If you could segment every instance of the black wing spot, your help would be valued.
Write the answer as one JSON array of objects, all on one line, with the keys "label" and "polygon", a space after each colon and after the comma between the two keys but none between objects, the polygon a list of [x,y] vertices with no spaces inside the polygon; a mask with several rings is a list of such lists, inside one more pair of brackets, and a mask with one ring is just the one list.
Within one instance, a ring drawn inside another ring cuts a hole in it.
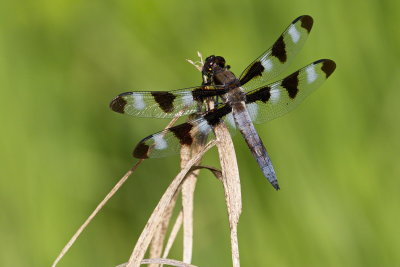
[{"label": "black wing spot", "polygon": [[151,93],[155,100],[163,111],[167,113],[169,113],[173,111],[174,109],[173,102],[176,97],[176,96],[171,93],[167,92],[153,92]]},{"label": "black wing spot", "polygon": [[[133,152],[133,157],[141,159],[145,159],[148,158],[149,148],[150,147],[143,142],[146,140],[142,140],[135,148]],[[148,139],[147,137],[146,139]]]},{"label": "black wing spot", "polygon": [[285,78],[283,80],[281,84],[287,91],[289,95],[289,97],[293,99],[297,95],[299,88],[298,90],[298,86],[299,80],[298,79],[299,71],[297,71]]},{"label": "black wing spot", "polygon": [[330,60],[325,60],[322,65],[321,70],[326,74],[326,78],[328,78],[333,72],[336,68],[336,65],[334,61]]},{"label": "black wing spot", "polygon": [[256,91],[250,94],[246,95],[246,103],[252,103],[256,101],[261,101],[265,103],[269,100],[270,96],[271,96],[270,93],[271,88],[269,86],[265,86],[265,87],[260,88]]},{"label": "black wing spot", "polygon": [[230,113],[232,111],[232,107],[230,105],[226,104],[220,108],[214,109],[210,111],[203,116],[204,118],[210,126],[214,126],[213,127],[220,123],[222,118],[226,115]]},{"label": "black wing spot", "polygon": [[124,109],[127,104],[127,101],[121,96],[123,95],[120,95],[116,97],[111,101],[110,105],[109,105],[112,110],[119,113],[125,113]]},{"label": "black wing spot", "polygon": [[193,143],[193,139],[190,133],[190,132],[193,127],[194,126],[190,123],[183,123],[183,124],[176,126],[172,127],[169,129],[179,140],[181,145],[190,145]]},{"label": "black wing spot", "polygon": [[311,30],[313,25],[313,20],[311,16],[305,15],[301,17],[301,27],[307,30],[308,34]]},{"label": "black wing spot", "polygon": [[284,41],[282,34],[274,44],[272,48],[272,52],[271,54],[277,58],[278,58],[281,63],[285,63],[287,59],[285,43],[284,42]]},{"label": "black wing spot", "polygon": [[194,99],[195,101],[199,101],[201,102],[207,98],[211,97],[218,96],[222,95],[226,93],[226,90],[222,89],[211,89],[211,90],[203,88],[199,88],[192,91],[193,100]]},{"label": "black wing spot", "polygon": [[255,77],[260,76],[262,76],[262,72],[264,71],[264,68],[260,61],[255,61],[257,62],[254,62],[245,74],[240,80],[240,84],[243,85],[250,81],[251,80]]}]

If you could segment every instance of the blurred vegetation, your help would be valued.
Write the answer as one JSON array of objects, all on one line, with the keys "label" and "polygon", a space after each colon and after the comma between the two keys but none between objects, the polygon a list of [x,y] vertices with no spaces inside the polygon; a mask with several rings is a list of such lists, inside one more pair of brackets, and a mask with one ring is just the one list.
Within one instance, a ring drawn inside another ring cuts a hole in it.
[{"label": "blurred vegetation", "polygon": [[[323,86],[291,114],[257,128],[272,157],[282,190],[276,193],[263,176],[239,134],[234,137],[240,167],[244,207],[238,229],[242,266],[400,266],[400,235],[399,231],[400,175],[399,153],[400,45],[399,19],[400,2],[395,0],[375,1],[327,1],[309,0],[296,2],[287,0],[215,1],[68,1],[64,0],[0,1],[0,96],[1,100],[0,167],[0,266],[49,266],[66,242],[106,193],[135,161],[130,155],[134,145],[142,138],[164,127],[167,121],[132,118],[114,113],[107,106],[116,94],[131,90],[169,90],[200,84],[200,74],[186,62],[186,58],[197,59],[196,51],[224,56],[236,74],[240,73],[253,59],[270,46],[293,19],[302,14],[312,14],[315,23],[312,34],[288,73],[319,58],[331,58],[337,62],[337,70]],[[179,157],[146,161],[93,222],[58,266],[113,266],[126,261],[137,238],[156,203],[179,167]],[[194,264],[201,266],[230,266],[231,262],[227,217],[221,184],[203,171],[196,190]],[[214,150],[206,158],[208,164],[217,165],[217,158]],[[179,258],[181,248],[179,244],[173,251],[173,257]]]}]

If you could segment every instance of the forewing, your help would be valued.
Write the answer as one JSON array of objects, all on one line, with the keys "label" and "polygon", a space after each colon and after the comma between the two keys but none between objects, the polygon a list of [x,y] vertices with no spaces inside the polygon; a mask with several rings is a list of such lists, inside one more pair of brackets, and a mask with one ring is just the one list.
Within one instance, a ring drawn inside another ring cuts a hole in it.
[{"label": "forewing", "polygon": [[192,145],[196,139],[202,139],[204,135],[211,138],[209,134],[214,126],[222,122],[225,116],[231,112],[231,107],[227,105],[222,104],[196,119],[190,121],[170,128],[149,136],[140,141],[134,150],[133,156],[137,158],[158,158],[167,156],[172,154],[179,153],[180,149],[182,145]]},{"label": "forewing", "polygon": [[260,123],[274,119],[283,115],[292,110],[308,96],[312,92],[316,89],[334,72],[336,65],[334,61],[327,59],[323,59],[314,62],[295,72],[281,80],[266,86],[254,90],[246,94],[246,107],[254,123]]},{"label": "forewing", "polygon": [[240,83],[245,91],[250,91],[263,85],[268,81],[280,74],[290,64],[302,47],[306,40],[312,28],[313,20],[311,16],[303,15],[294,20],[281,35],[271,48],[267,50],[247,67],[240,76]]},{"label": "forewing", "polygon": [[212,97],[224,94],[225,90],[219,87],[215,87],[207,86],[207,89],[201,86],[195,87],[170,91],[136,91],[123,93],[114,98],[110,103],[110,107],[113,111],[138,117],[169,118],[173,118],[178,114],[181,116],[190,114],[198,111],[198,104],[200,104],[208,97]]}]

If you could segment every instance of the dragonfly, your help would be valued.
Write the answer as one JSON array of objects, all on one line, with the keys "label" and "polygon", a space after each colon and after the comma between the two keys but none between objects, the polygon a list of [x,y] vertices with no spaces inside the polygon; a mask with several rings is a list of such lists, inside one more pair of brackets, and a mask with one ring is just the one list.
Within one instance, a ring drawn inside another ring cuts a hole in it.
[{"label": "dragonfly", "polygon": [[[111,101],[110,107],[113,111],[138,117],[159,118],[173,118],[177,116],[196,114],[193,119],[178,125],[153,134],[146,137],[137,144],[133,152],[133,156],[141,159],[163,157],[174,153],[178,153],[183,145],[192,145],[198,136],[207,136],[214,137],[211,133],[216,126],[222,123],[228,124],[231,128],[238,129],[241,133],[264,175],[276,190],[280,189],[271,160],[264,145],[253,124],[266,122],[281,116],[292,110],[317,88],[334,72],[336,65],[334,61],[329,59],[323,59],[317,60],[280,80],[271,82],[275,78],[287,68],[303,46],[313,26],[313,18],[307,14],[295,19],[278,38],[272,46],[257,58],[237,78],[233,73],[223,57],[212,55],[206,58],[202,67],[202,75],[207,81],[198,86],[170,91],[133,91],[120,94]],[[211,100],[214,108],[207,108]]]}]

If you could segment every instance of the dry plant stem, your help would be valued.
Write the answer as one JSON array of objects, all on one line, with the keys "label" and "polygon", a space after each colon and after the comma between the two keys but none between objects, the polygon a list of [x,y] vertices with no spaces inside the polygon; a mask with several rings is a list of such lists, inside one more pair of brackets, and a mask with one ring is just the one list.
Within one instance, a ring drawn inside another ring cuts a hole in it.
[{"label": "dry plant stem", "polygon": [[[171,201],[166,209],[163,220],[158,226],[151,243],[150,252],[149,254],[150,258],[160,258],[162,253],[164,241],[170,220],[171,217],[173,212],[178,194],[175,194],[175,195]],[[158,263],[151,263],[153,264],[149,264],[149,267],[159,267]]]},{"label": "dry plant stem", "polygon": [[119,189],[125,182],[128,178],[136,169],[142,162],[143,160],[141,159],[124,175],[112,189],[106,196],[98,205],[92,213],[86,220],[72,237],[68,243],[65,246],[52,265],[52,267],[55,267],[61,259],[66,253],[76,240],[82,232],[97,214],[101,209],[108,201]]},{"label": "dry plant stem", "polygon": [[[155,259],[143,259],[141,263],[142,264],[166,264],[170,266],[183,267],[197,267],[197,266],[185,263],[175,260],[163,258],[159,258]],[[127,265],[127,263],[122,264],[115,267],[126,267]]]},{"label": "dry plant stem", "polygon": [[219,124],[214,130],[216,137],[218,141],[217,145],[219,156],[222,172],[222,181],[224,188],[226,204],[227,205],[231,236],[231,244],[233,267],[240,267],[237,233],[237,226],[242,209],[241,192],[239,173],[234,147],[229,132],[224,124]]},{"label": "dry plant stem", "polygon": [[[171,216],[176,203],[177,195],[175,195],[173,199],[169,205],[166,211],[164,219],[160,224],[157,229],[156,233],[155,233],[151,243],[150,250],[150,258],[159,258],[161,255],[163,248],[164,241],[165,237],[168,227]],[[183,109],[181,112],[177,114],[175,118],[168,124],[166,128],[168,128],[172,126],[184,111]],[[160,265],[156,264],[150,264],[149,267],[157,267]]]},{"label": "dry plant stem", "polygon": [[161,259],[146,259],[142,260],[142,264],[146,264],[154,262],[155,263],[166,264],[171,266],[184,267],[197,267],[197,266],[189,264],[180,261],[168,259],[159,258]]},{"label": "dry plant stem", "polygon": [[[182,224],[183,218],[183,211],[181,211],[178,216],[172,229],[168,240],[163,253],[162,258],[167,258],[178,233]],[[222,172],[219,170],[213,167],[196,165],[191,168],[187,177],[182,186],[182,193],[184,192],[183,187],[187,182],[190,177],[193,173],[197,173],[200,169],[207,169],[211,171],[216,177],[218,180],[222,181]],[[185,240],[185,237],[189,239],[190,244],[190,248],[192,248],[191,243],[192,245],[193,239],[192,231],[190,236],[186,236],[184,232],[184,238]],[[191,221],[189,222],[187,227],[193,229],[193,216],[191,216]],[[193,210],[193,201],[190,202],[188,206],[192,207]],[[183,205],[183,210],[185,210],[185,204],[184,203]],[[184,247],[185,245],[188,247],[187,243],[184,242]],[[189,262],[184,260],[183,262],[187,263],[191,263]],[[192,250],[188,248],[190,252],[190,254]],[[182,255],[185,255],[185,251],[184,249],[184,254]],[[183,200],[183,204],[185,201],[186,200]],[[191,199],[193,200],[193,196]]]},{"label": "dry plant stem", "polygon": [[183,219],[183,212],[181,211],[178,216],[172,229],[168,240],[163,253],[162,258],[167,258],[171,248],[182,225]]},{"label": "dry plant stem", "polygon": [[[184,218],[183,219],[184,223],[183,244],[183,262],[190,263],[192,255],[193,233],[193,198],[196,181],[199,170],[192,172],[190,172],[184,181],[181,188],[182,194],[182,206]],[[176,194],[167,209],[166,213],[155,234],[152,240],[150,250],[150,258],[160,258],[166,233],[171,216],[176,202],[177,194]],[[196,154],[202,146],[196,143],[191,146],[181,146],[181,170],[187,164],[191,157],[191,150],[193,154]],[[178,232],[182,224],[182,211],[177,219],[169,238],[163,254],[163,258],[167,257]],[[160,266],[156,263],[154,264],[150,264],[149,267],[156,267]]]},{"label": "dry plant stem", "polygon": [[[169,204],[166,210],[163,220],[157,228],[156,232],[151,242],[150,250],[149,254],[150,258],[160,258],[162,253],[165,238],[168,227],[176,202],[178,194],[177,193]],[[181,151],[181,169],[184,167],[183,162],[187,163],[190,155],[188,156],[185,154],[190,153],[190,146],[182,146]],[[156,263],[152,264],[149,264],[149,267],[156,267],[160,266]],[[168,254],[166,256],[162,256],[165,258]],[[164,253],[163,255],[165,255],[165,251]]]},{"label": "dry plant stem", "polygon": [[[52,265],[52,267],[55,267],[61,259],[66,253],[69,249],[74,243],[79,236],[88,225],[101,209],[108,201],[119,189],[125,182],[127,179],[136,169],[143,161],[143,159],[140,159],[117,183],[113,188],[107,195],[99,204],[96,208],[88,218],[72,237],[62,250]],[[183,109],[171,120],[165,128],[166,129],[171,127],[179,118],[184,111],[184,109]]]},{"label": "dry plant stem", "polygon": [[198,170],[193,173],[191,173],[183,185],[182,190],[182,198],[183,220],[183,262],[187,263],[191,263],[192,258],[193,238],[193,212],[194,192],[199,171]]},{"label": "dry plant stem", "polygon": [[[182,199],[183,221],[183,262],[187,263],[191,263],[192,258],[193,240],[193,211],[194,193],[199,172],[199,169],[194,171],[190,171],[187,178],[182,185]],[[202,148],[204,144],[199,140],[193,144],[191,149],[186,146],[183,147],[181,154],[181,167],[185,166],[189,160],[191,156],[199,152]],[[201,159],[195,164],[199,164]]]},{"label": "dry plant stem", "polygon": [[192,166],[192,171],[200,169],[206,169],[212,172],[217,179],[221,181],[222,181],[222,172],[216,168],[214,167],[202,165],[197,165],[193,167]]},{"label": "dry plant stem", "polygon": [[138,240],[128,262],[127,267],[139,267],[147,249],[155,233],[158,226],[161,222],[168,206],[174,196],[178,191],[180,187],[191,167],[199,161],[206,151],[208,151],[211,147],[215,145],[216,141],[211,141],[197,154],[193,156],[186,166],[181,170],[171,183],[167,189],[159,202],[151,215]]}]

